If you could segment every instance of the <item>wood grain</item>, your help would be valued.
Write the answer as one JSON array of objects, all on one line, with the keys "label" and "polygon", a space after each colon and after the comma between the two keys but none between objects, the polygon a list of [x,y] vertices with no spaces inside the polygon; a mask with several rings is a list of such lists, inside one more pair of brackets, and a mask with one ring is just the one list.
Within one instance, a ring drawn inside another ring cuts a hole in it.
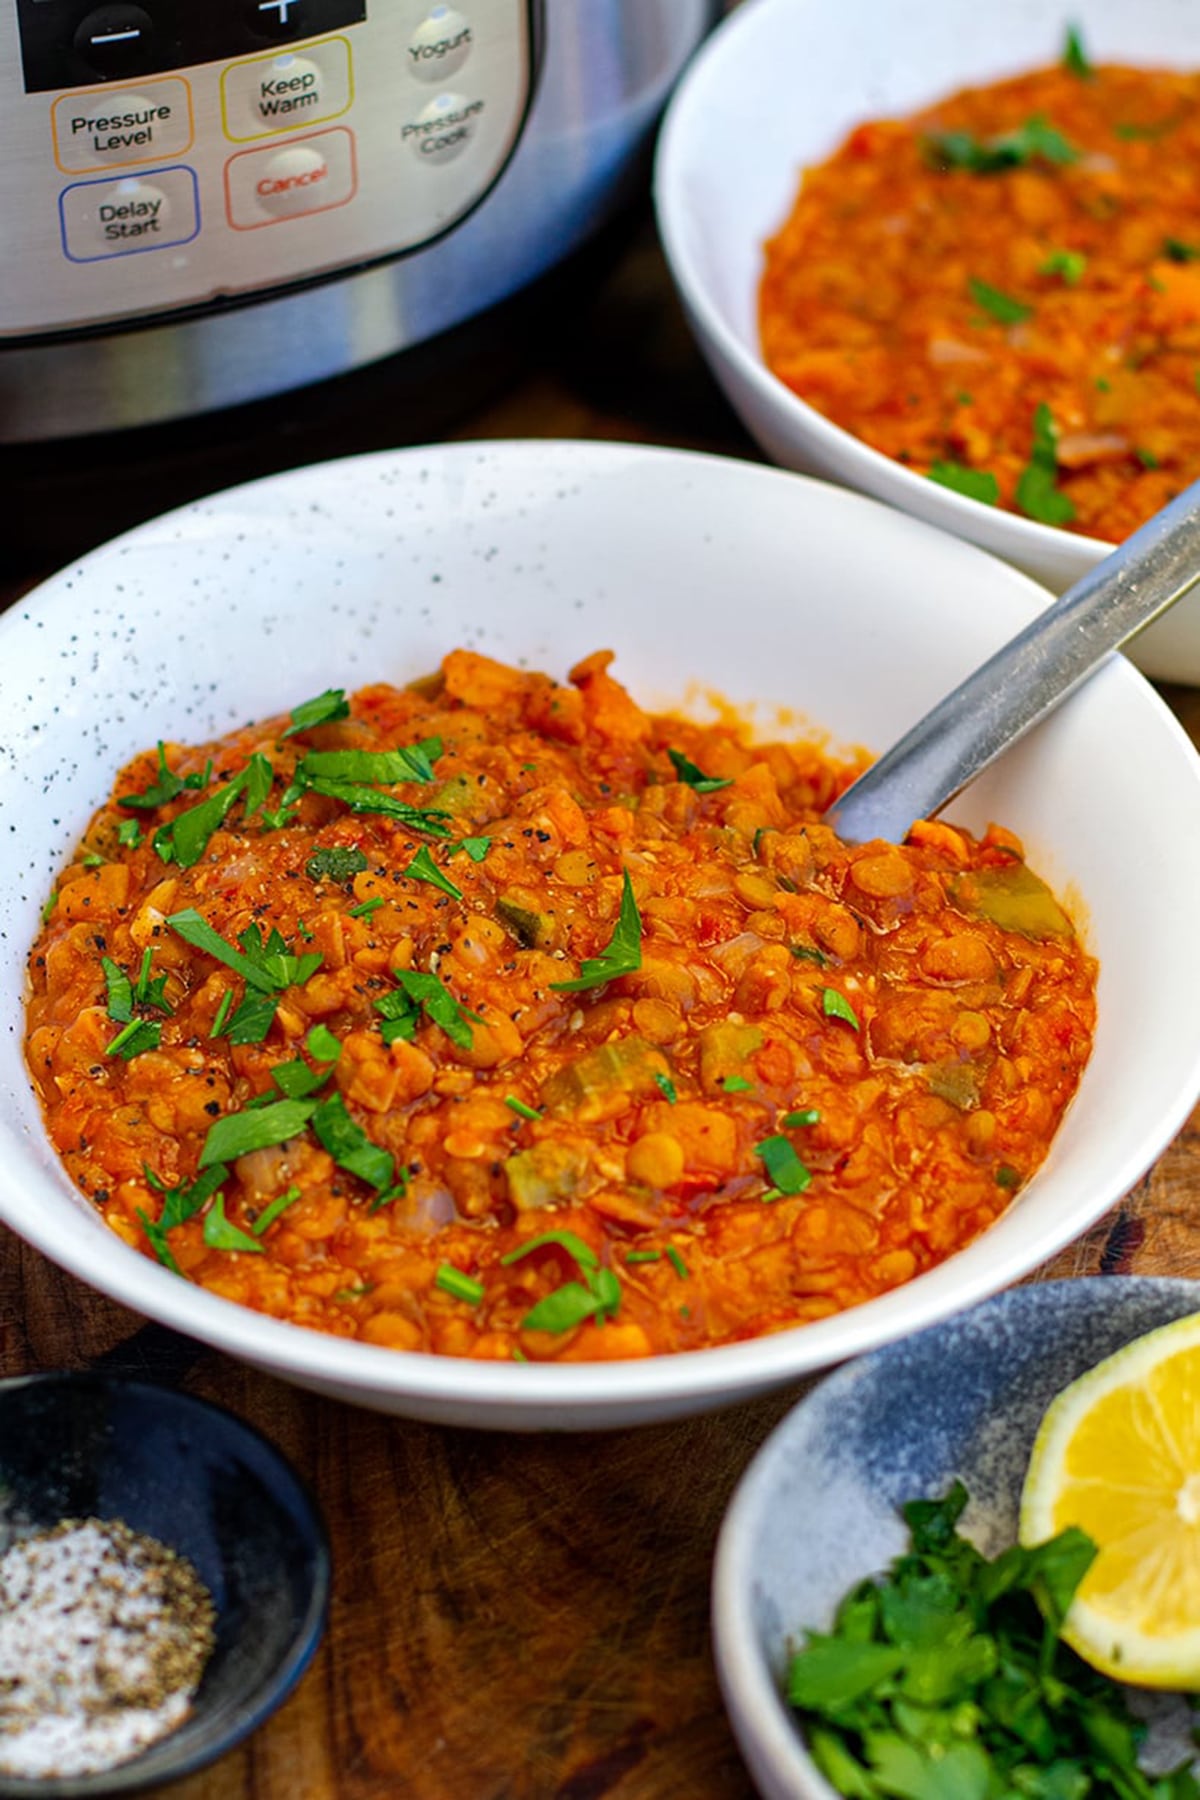
[{"label": "wood grain", "polygon": [[[336,1568],[330,1623],[324,1643],[295,1695],[250,1741],[210,1770],[169,1790],[179,1800],[744,1800],[753,1793],[723,1713],[709,1651],[708,1589],[716,1531],[735,1481],[801,1387],[715,1415],[631,1432],[573,1437],[494,1435],[401,1422],[326,1401],[179,1340],[109,1303],[0,1230],[0,1369],[7,1374],[96,1363],[171,1381],[234,1409],[277,1442],[313,1485],[330,1527]],[[579,436],[660,441],[750,457],[755,454],[704,371],[679,314],[651,231],[644,226],[588,305],[561,320],[508,392],[462,421],[458,437]],[[1200,1125],[1195,1118],[1126,1200],[1034,1278],[1148,1272],[1200,1275]],[[297,397],[294,427],[263,439],[260,467],[247,471],[243,439],[237,473],[268,473],[302,438],[305,398]],[[347,425],[328,450],[387,440],[385,380],[376,413]],[[1188,689],[1166,692],[1191,734],[1200,740],[1200,696]],[[177,470],[141,493],[145,516],[179,495]],[[219,459],[196,473],[197,491],[221,484]],[[17,597],[17,571],[0,572],[0,604]],[[58,518],[47,512],[44,537],[53,561]]]}]

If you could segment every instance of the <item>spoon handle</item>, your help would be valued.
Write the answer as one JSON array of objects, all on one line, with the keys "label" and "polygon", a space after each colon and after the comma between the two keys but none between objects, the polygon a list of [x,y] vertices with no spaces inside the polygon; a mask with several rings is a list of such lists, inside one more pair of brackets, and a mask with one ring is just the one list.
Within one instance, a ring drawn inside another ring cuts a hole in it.
[{"label": "spoon handle", "polygon": [[933,816],[984,768],[1094,672],[1098,664],[1200,583],[1200,485],[1197,481],[1074,584],[944,698],[844,792],[824,816],[845,841],[859,844],[876,838],[901,843],[915,819]]}]

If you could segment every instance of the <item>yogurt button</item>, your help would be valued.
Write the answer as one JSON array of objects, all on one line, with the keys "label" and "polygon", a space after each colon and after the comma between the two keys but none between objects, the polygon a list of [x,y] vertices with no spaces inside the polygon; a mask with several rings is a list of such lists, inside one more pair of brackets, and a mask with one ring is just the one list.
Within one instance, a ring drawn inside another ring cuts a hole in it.
[{"label": "yogurt button", "polygon": [[442,93],[421,110],[415,118],[402,127],[402,137],[422,163],[441,164],[452,160],[462,152],[475,134],[484,103],[482,99],[470,99],[457,93]]},{"label": "yogurt button", "polygon": [[422,81],[439,82],[461,68],[471,53],[473,41],[472,28],[462,13],[448,6],[435,5],[409,39],[406,62],[410,74]]},{"label": "yogurt button", "polygon": [[293,144],[264,159],[255,182],[255,193],[258,205],[268,213],[278,216],[313,211],[324,203],[324,190],[330,179],[329,161],[322,151],[309,144]]}]

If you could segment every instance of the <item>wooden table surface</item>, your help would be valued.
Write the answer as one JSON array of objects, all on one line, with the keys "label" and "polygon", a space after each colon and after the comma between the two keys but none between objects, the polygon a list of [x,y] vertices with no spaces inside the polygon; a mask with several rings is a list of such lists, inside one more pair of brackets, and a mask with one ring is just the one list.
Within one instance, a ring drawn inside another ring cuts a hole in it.
[{"label": "wooden table surface", "polygon": [[[718,1523],[741,1470],[800,1389],[698,1419],[622,1433],[523,1437],[405,1423],[312,1397],[209,1351],[180,1355],[180,1343],[82,1286],[0,1228],[0,1367],[4,1374],[104,1363],[151,1378],[173,1379],[247,1417],[290,1455],[317,1492],[331,1532],[335,1571],[329,1632],[292,1698],[250,1741],[206,1772],[169,1790],[179,1800],[525,1800],[742,1800],[753,1793],[723,1713],[709,1651],[708,1579]],[[491,372],[505,386],[455,419],[445,435],[605,437],[657,441],[750,457],[756,454],[717,394],[687,337],[649,225],[643,220],[573,305],[523,333]],[[0,570],[0,606],[65,557],[64,531],[92,537],[181,498],[311,457],[402,441],[385,377],[283,402],[226,437],[209,425],[179,428],[127,453],[140,478],[123,479],[120,459],[63,454],[54,482],[38,478],[38,457],[27,458],[21,547]],[[1135,1192],[1038,1276],[1200,1272],[1200,1140],[1195,1116]],[[1163,688],[1165,697],[1200,743],[1200,692]]]}]

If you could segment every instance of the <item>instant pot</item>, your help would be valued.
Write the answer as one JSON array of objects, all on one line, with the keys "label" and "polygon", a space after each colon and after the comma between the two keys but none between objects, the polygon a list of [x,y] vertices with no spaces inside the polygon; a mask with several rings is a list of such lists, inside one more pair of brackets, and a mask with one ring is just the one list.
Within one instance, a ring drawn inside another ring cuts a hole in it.
[{"label": "instant pot", "polygon": [[595,237],[643,180],[647,143],[672,84],[719,10],[716,0],[181,0],[0,0],[0,132],[7,171],[0,201],[0,441],[15,445],[142,426],[251,403],[431,344],[525,289]]}]

